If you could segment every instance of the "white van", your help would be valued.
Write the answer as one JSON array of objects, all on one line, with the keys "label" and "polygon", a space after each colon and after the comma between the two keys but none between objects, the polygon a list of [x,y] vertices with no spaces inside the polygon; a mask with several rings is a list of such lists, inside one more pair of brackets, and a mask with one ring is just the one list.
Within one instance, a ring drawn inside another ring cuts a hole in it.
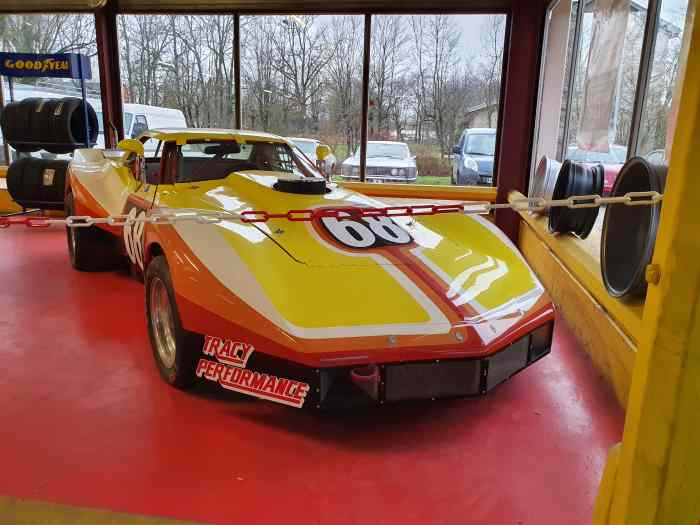
[{"label": "white van", "polygon": [[[148,105],[127,103],[123,105],[124,138],[135,138],[148,129],[171,128],[187,128],[187,123],[182,110]],[[95,104],[90,101],[97,113],[99,125],[99,132],[96,147],[103,148],[105,144],[101,104]],[[157,141],[151,139],[144,144],[145,152],[155,152]]]}]

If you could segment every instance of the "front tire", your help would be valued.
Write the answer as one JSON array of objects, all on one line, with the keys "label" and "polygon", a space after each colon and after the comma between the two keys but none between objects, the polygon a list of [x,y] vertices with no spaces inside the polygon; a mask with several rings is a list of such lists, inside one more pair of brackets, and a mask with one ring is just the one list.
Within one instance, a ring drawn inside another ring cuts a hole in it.
[{"label": "front tire", "polygon": [[[117,269],[123,265],[123,258],[117,253],[114,237],[95,226],[85,227],[66,227],[68,249],[71,265],[78,271],[103,271]],[[75,216],[75,206],[73,193],[69,193],[66,198],[65,205],[67,216]]]},{"label": "front tire", "polygon": [[160,374],[166,382],[180,389],[187,389],[194,384],[196,377],[195,371],[203,341],[201,336],[183,329],[180,318],[167,262],[163,255],[154,258],[147,267],[145,279],[146,308],[149,336],[155,362]]}]

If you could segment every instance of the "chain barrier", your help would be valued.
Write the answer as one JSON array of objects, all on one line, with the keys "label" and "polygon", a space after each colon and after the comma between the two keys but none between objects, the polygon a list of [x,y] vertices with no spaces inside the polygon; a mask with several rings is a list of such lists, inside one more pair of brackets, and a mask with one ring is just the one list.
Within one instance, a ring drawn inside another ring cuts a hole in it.
[{"label": "chain barrier", "polygon": [[36,228],[46,228],[56,224],[75,228],[88,227],[98,224],[120,227],[141,222],[153,224],[172,224],[188,221],[203,224],[216,224],[225,221],[239,221],[245,223],[263,223],[278,219],[294,222],[307,222],[323,218],[352,219],[367,217],[395,217],[406,216],[411,217],[455,213],[484,215],[499,209],[512,209],[516,211],[542,211],[554,207],[566,207],[570,209],[579,209],[620,204],[629,206],[656,205],[662,201],[663,195],[655,191],[631,192],[615,197],[602,197],[598,195],[573,196],[566,199],[520,198],[508,203],[496,203],[476,201],[441,205],[426,204],[422,205],[393,206],[382,208],[344,207],[295,210],[279,213],[272,213],[260,210],[249,210],[238,213],[197,211],[165,211],[137,217],[133,215],[119,215],[103,217],[79,216],[71,216],[64,218],[52,218],[39,216],[11,217],[0,217],[0,230],[17,225]]}]

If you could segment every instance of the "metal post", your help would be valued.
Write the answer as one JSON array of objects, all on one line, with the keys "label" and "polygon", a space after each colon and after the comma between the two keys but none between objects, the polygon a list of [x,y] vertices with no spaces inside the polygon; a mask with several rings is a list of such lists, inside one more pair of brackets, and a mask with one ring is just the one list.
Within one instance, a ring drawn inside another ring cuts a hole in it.
[{"label": "metal post", "polygon": [[661,1],[657,0],[649,0],[643,43],[642,53],[640,61],[639,72],[631,120],[631,127],[630,136],[628,142],[628,152],[627,159],[636,156],[639,144],[640,129],[646,91],[650,76],[656,40],[656,28],[660,15]]},{"label": "metal post", "polygon": [[14,96],[13,81],[11,76],[8,76],[9,97],[11,103],[14,102]]},{"label": "metal post", "polygon": [[[115,3],[110,1],[95,11],[95,22],[98,60],[100,77],[100,84],[105,144],[106,148],[113,148],[120,139],[124,137],[123,114],[119,65],[119,46],[117,26],[117,18]],[[113,136],[106,130],[116,130]]]},{"label": "metal post", "polygon": [[[4,159],[5,163],[9,166],[10,162],[10,149],[5,136],[3,134],[3,141]],[[5,106],[3,89],[2,84],[2,77],[0,77],[0,110],[4,110],[4,106]]]},{"label": "metal post", "polygon": [[370,57],[371,41],[371,14],[365,14],[364,25],[364,44],[363,67],[362,94],[362,111],[360,157],[360,181],[364,183],[365,179],[367,139],[368,131],[369,88]]},{"label": "metal post", "polygon": [[236,13],[234,16],[233,52],[234,78],[234,100],[235,108],[234,123],[236,129],[242,129],[242,114],[241,91],[241,75],[240,44],[240,15]]},{"label": "metal post", "polygon": [[[507,21],[504,63],[505,73],[502,80],[501,103],[502,111],[499,116],[499,130],[500,138],[497,142],[496,159],[497,203],[507,202],[508,193],[514,189],[524,193],[527,191],[538,92],[541,51],[541,43],[543,39],[547,4],[546,0],[531,0],[527,2],[513,2]],[[496,224],[513,242],[517,243],[520,224],[520,216],[511,210],[502,209],[495,212]]]},{"label": "metal post", "polygon": [[580,41],[581,31],[585,5],[586,0],[578,0],[573,38],[573,43],[569,63],[569,75],[567,89],[567,99],[564,114],[564,123],[562,141],[562,150],[559,156],[559,160],[563,160],[567,151],[569,140],[571,107],[573,100],[573,96],[576,74],[576,69],[578,65],[579,57]]},{"label": "metal post", "polygon": [[87,98],[86,93],[84,74],[83,67],[83,57],[80,55],[78,55],[78,68],[80,80],[81,92],[83,103],[84,126],[85,128],[85,148],[91,148],[90,139],[90,128],[88,120]]}]

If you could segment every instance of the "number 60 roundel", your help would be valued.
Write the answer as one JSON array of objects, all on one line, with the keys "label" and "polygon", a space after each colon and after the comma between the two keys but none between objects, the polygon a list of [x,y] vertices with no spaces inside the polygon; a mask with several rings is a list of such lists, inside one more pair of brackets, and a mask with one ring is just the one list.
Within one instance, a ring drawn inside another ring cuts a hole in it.
[{"label": "number 60 roundel", "polygon": [[364,217],[360,220],[329,217],[321,217],[321,222],[328,232],[342,245],[352,248],[369,248],[377,246],[396,245],[403,245],[411,243],[413,239],[406,231],[388,217]]}]

